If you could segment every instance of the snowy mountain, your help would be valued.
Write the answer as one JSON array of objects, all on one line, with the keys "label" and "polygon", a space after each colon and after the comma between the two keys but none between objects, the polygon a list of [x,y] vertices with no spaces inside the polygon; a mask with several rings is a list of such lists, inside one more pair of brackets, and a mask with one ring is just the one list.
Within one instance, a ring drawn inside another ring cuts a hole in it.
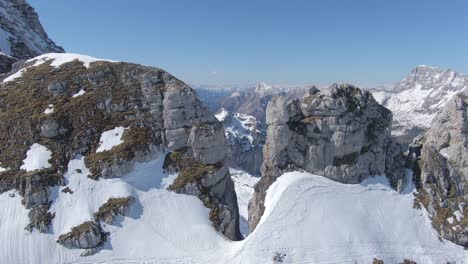
[{"label": "snowy mountain", "polygon": [[214,115],[218,120],[223,123],[226,137],[229,143],[228,160],[230,166],[236,168],[240,169],[254,175],[260,175],[260,169],[263,162],[263,146],[266,134],[265,127],[252,116],[240,113],[232,113],[223,108],[222,108]]},{"label": "snowy mountain", "polygon": [[378,90],[373,90],[373,97],[380,103],[392,111],[394,120],[393,130],[392,134],[403,139],[401,140],[406,143],[411,142],[412,138],[429,127],[433,118],[455,94],[465,89],[468,85],[468,76],[460,74],[452,70],[444,70],[437,68],[421,65],[416,68],[390,91]]},{"label": "snowy mountain", "polygon": [[11,69],[11,65],[2,67],[2,62],[8,61],[8,57],[12,57],[16,59],[28,59],[45,53],[56,52],[64,52],[62,47],[56,45],[48,36],[44,30],[40,22],[37,14],[31,6],[24,0],[0,0],[0,73],[6,72]]}]

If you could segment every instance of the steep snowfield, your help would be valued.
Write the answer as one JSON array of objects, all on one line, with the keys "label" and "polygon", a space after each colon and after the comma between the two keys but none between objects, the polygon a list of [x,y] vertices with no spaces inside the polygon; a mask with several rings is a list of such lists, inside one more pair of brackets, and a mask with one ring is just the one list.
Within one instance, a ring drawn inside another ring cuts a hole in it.
[{"label": "steep snowfield", "polygon": [[[95,181],[87,178],[88,171],[82,157],[71,161],[66,176],[66,184],[74,194],[60,192],[64,187],[53,188],[51,211],[56,213],[50,234],[41,234],[35,231],[31,233],[23,229],[28,223],[27,211],[21,204],[21,199],[17,192],[8,192],[0,195],[0,203],[3,211],[0,217],[0,251],[1,263],[228,263],[273,263],[273,258],[277,253],[284,258],[284,263],[370,263],[375,256],[388,263],[397,263],[405,257],[420,263],[444,263],[448,260],[466,263],[467,255],[463,249],[451,243],[439,240],[428,219],[425,211],[413,209],[413,197],[409,189],[405,194],[399,194],[389,188],[383,177],[373,179],[359,185],[346,185],[306,173],[296,172],[283,174],[270,188],[267,193],[265,214],[256,230],[243,241],[230,243],[214,230],[208,218],[208,211],[196,197],[173,193],[165,190],[176,175],[166,175],[161,168],[164,156],[156,160],[136,165],[135,171],[121,178]],[[59,235],[69,231],[72,227],[89,219],[109,197],[134,196],[137,201],[131,208],[130,216],[118,217],[114,225],[104,225],[105,231],[110,232],[110,237],[102,250],[95,255],[87,257],[80,257],[81,250],[67,250],[55,242]],[[246,200],[251,194],[251,179],[241,173],[235,177],[236,189],[240,195],[241,207],[245,209]]]},{"label": "steep snowfield", "polygon": [[237,170],[230,167],[230,172],[232,180],[233,180],[237,197],[238,204],[240,221],[239,220],[241,234],[245,237],[249,234],[248,217],[248,204],[253,195],[254,191],[254,186],[260,179],[259,177],[255,177],[241,170]]}]

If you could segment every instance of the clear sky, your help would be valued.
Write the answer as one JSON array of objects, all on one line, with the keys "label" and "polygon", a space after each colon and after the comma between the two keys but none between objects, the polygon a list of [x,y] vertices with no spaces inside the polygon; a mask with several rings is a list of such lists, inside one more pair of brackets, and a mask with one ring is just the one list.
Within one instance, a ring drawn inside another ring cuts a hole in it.
[{"label": "clear sky", "polygon": [[68,51],[103,58],[140,63],[160,67],[189,83],[206,84],[243,84],[261,81],[276,84],[326,84],[334,82],[346,82],[366,85],[389,84],[400,80],[414,67],[421,64],[453,69],[468,74],[468,0],[270,0],[97,0],[28,0],[38,13],[48,35]]}]

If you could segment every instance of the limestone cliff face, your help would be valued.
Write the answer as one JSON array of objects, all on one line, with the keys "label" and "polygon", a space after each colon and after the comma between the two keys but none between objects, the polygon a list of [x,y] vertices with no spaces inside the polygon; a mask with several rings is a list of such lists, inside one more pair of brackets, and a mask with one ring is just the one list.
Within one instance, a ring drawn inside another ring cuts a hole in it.
[{"label": "limestone cliff face", "polygon": [[28,59],[45,53],[54,52],[64,52],[63,48],[55,44],[48,36],[41,24],[38,15],[30,5],[25,0],[0,0],[0,74],[5,73],[10,71],[13,63],[18,60]]},{"label": "limestone cliff face", "polygon": [[391,112],[377,103],[369,92],[363,91],[356,87],[348,85],[334,85],[328,90],[323,92],[313,87],[301,100],[289,100],[284,97],[277,97],[271,100],[267,109],[267,123],[268,127],[266,144],[264,150],[264,162],[262,168],[262,178],[256,186],[254,196],[249,205],[249,220],[251,229],[255,228],[264,210],[263,203],[266,191],[276,178],[287,171],[298,170],[303,170],[344,183],[358,183],[370,176],[386,174],[395,189],[401,190],[404,184],[405,177],[404,168],[404,157],[398,145],[390,139],[390,127],[392,120]]},{"label": "limestone cliff face", "polygon": [[[93,179],[120,177],[132,170],[135,163],[148,161],[168,152],[184,151],[192,161],[185,169],[192,170],[202,168],[197,178],[187,177],[181,172],[176,180],[177,184],[172,190],[184,193],[187,186],[195,186],[199,192],[191,193],[210,201],[204,204],[213,212],[212,218],[215,227],[229,239],[238,239],[238,209],[232,181],[224,163],[227,151],[227,144],[222,126],[201,104],[195,92],[185,84],[161,69],[132,64],[96,60],[90,57],[71,54],[47,54],[27,61],[18,66],[18,71],[0,82],[0,144],[2,148],[0,155],[0,193],[16,188],[22,197],[25,206],[32,210],[30,230],[36,228],[45,233],[54,216],[48,212],[50,204],[50,186],[63,185],[63,175],[70,160],[83,156]],[[28,168],[24,164],[32,146],[39,146],[51,154],[48,166]],[[108,150],[99,150],[101,134],[119,127],[123,129],[122,142]]]},{"label": "limestone cliff face", "polygon": [[467,197],[468,163],[468,94],[466,90],[454,96],[454,97],[435,118],[426,134],[412,145],[411,153],[418,159],[415,168],[419,190],[418,200],[432,215],[433,226],[440,232],[441,236],[463,246],[468,248],[468,211],[466,207],[468,201]]}]

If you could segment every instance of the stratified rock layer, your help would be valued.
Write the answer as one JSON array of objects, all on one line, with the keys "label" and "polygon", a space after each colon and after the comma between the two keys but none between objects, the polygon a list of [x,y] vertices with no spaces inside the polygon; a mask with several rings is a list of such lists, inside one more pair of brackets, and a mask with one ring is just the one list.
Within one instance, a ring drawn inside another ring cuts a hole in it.
[{"label": "stratified rock layer", "polygon": [[264,210],[263,204],[266,191],[276,178],[285,172],[302,169],[314,174],[321,175],[334,180],[345,183],[358,183],[372,175],[387,175],[392,186],[397,190],[401,190],[404,184],[405,177],[404,168],[404,158],[398,145],[390,139],[390,127],[392,120],[391,112],[377,103],[369,92],[363,91],[356,87],[348,85],[334,85],[328,90],[322,92],[315,88],[311,88],[309,92],[300,100],[289,100],[284,97],[277,97],[271,100],[267,109],[267,122],[268,128],[266,144],[264,150],[264,162],[262,168],[262,178],[256,186],[254,196],[249,205],[249,222],[252,229],[256,227]]}]

